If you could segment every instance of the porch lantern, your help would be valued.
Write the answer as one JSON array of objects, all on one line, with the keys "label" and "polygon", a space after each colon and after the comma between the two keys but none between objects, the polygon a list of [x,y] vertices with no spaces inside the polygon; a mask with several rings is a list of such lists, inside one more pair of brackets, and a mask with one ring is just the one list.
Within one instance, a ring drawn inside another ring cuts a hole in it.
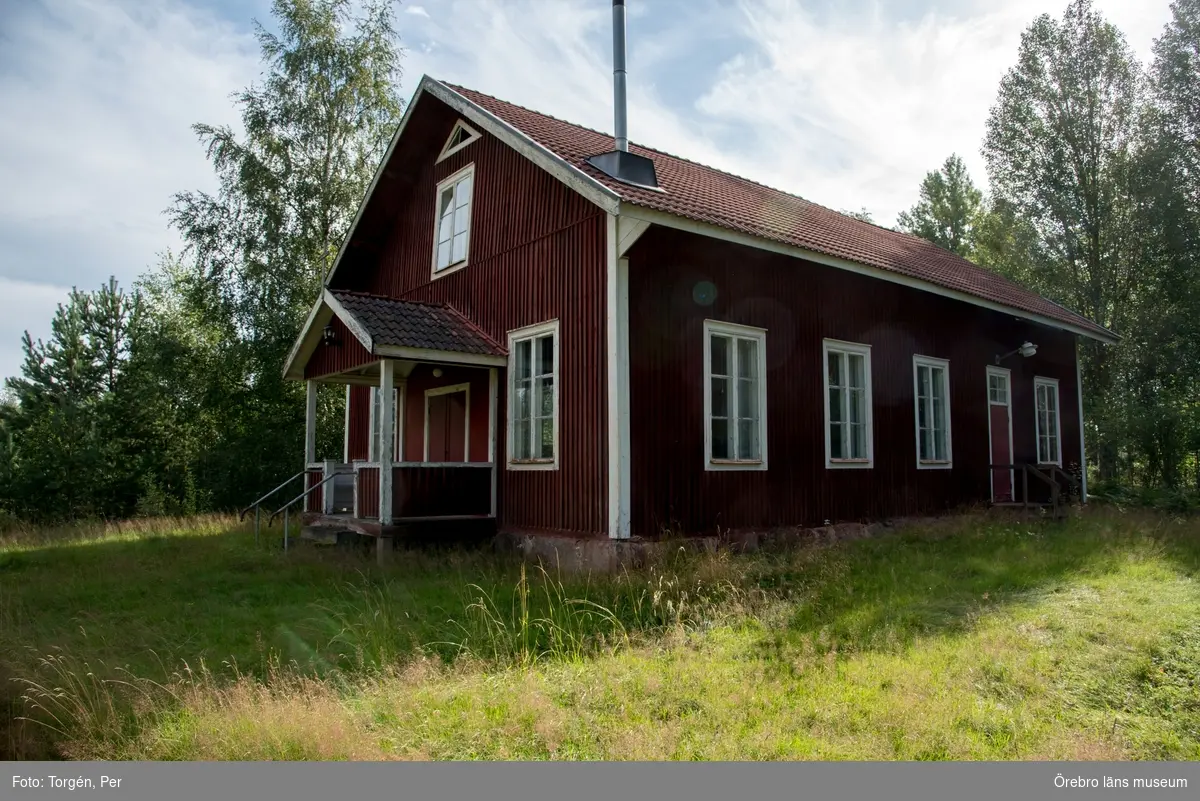
[{"label": "porch lantern", "polygon": [[336,332],[334,328],[330,323],[323,328],[322,341],[328,346],[332,346],[337,344]]},{"label": "porch lantern", "polygon": [[1003,355],[995,357],[995,363],[999,364],[1005,359],[1018,354],[1025,358],[1029,358],[1035,355],[1037,351],[1037,345],[1027,341],[1017,348]]}]

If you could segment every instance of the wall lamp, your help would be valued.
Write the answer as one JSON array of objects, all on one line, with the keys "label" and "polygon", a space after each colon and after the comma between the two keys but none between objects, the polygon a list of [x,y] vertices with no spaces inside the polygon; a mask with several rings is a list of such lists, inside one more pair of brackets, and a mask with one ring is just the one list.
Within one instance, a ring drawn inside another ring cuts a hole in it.
[{"label": "wall lamp", "polygon": [[323,330],[322,340],[327,345],[336,345],[336,332],[332,325],[326,325]]},{"label": "wall lamp", "polygon": [[995,357],[995,363],[1000,364],[1004,359],[1018,354],[1025,358],[1033,357],[1037,351],[1037,345],[1027,341],[1019,347],[1003,355]]}]

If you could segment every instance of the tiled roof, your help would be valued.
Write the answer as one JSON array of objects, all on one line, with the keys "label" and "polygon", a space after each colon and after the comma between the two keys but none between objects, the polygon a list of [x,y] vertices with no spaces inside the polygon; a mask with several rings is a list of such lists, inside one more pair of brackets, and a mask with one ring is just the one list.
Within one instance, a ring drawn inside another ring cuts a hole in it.
[{"label": "tiled roof", "polygon": [[343,291],[330,292],[342,306],[367,332],[376,346],[392,346],[470,354],[504,356],[506,351],[463,315],[447,305],[394,300],[372,295]]},{"label": "tiled roof", "polygon": [[641,206],[905,276],[1070,325],[1106,339],[1116,338],[1112,333],[1088,319],[1005,278],[918,237],[864,222],[787,193],[668,154],[631,143],[631,151],[653,159],[662,193],[619,182],[586,163],[587,157],[612,150],[612,136],[566,122],[460,86],[446,86],[515,128],[567,162],[600,182],[626,201]]}]

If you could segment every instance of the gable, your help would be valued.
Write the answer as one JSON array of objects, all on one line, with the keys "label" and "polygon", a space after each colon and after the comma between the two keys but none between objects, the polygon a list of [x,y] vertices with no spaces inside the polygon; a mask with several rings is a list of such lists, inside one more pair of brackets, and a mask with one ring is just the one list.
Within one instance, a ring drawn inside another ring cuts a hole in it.
[{"label": "gable", "polygon": [[460,118],[455,124],[440,153],[437,160],[439,162],[468,146],[480,138],[481,134],[462,120]]}]

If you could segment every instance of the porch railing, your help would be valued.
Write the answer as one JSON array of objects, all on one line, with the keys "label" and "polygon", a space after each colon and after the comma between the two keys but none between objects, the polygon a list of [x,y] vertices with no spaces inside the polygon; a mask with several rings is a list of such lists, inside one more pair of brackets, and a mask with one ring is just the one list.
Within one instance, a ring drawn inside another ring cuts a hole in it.
[{"label": "porch railing", "polygon": [[337,478],[341,473],[333,472],[323,477],[318,483],[307,487],[303,492],[290,500],[274,512],[268,520],[268,527],[272,524],[274,519],[282,513],[284,517],[284,551],[288,551],[289,539],[290,509],[295,504],[304,500],[312,493],[322,488],[329,482]]},{"label": "porch railing", "polygon": [[[1041,466],[1028,463],[1015,463],[1013,464],[990,464],[991,471],[1003,470],[1014,471],[1020,474],[1021,498],[1010,505],[1023,506],[1026,510],[1036,506],[1049,506],[1056,518],[1064,516],[1069,498],[1063,494],[1065,489],[1068,493],[1072,488],[1082,492],[1081,480],[1056,465]],[[1032,498],[1030,490],[1030,477],[1035,478],[1035,486],[1045,485],[1049,487],[1049,502],[1037,501]]]},{"label": "porch railing", "polygon": [[[400,462],[392,465],[393,477],[392,522],[413,522],[443,520],[487,518],[495,516],[494,464],[489,462]],[[355,463],[354,468],[354,517],[367,519],[380,517],[380,465],[376,463]]]}]

